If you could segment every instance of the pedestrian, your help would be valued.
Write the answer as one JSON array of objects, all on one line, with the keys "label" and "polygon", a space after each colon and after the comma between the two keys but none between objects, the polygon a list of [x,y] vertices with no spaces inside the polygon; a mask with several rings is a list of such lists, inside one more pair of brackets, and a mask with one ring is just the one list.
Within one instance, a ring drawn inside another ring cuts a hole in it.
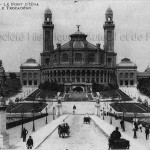
[{"label": "pedestrian", "polygon": [[150,126],[146,125],[145,130],[146,140],[150,139],[149,138],[149,127]]},{"label": "pedestrian", "polygon": [[76,107],[74,104],[73,109],[73,115],[75,113]]},{"label": "pedestrian", "polygon": [[33,140],[31,136],[29,136],[29,139],[27,141],[26,146],[27,144],[27,149],[32,149],[33,145]]},{"label": "pedestrian", "polygon": [[134,120],[134,125],[137,132],[138,130],[138,123],[135,121]]},{"label": "pedestrian", "polygon": [[142,133],[142,124],[141,125],[140,123],[139,128]]},{"label": "pedestrian", "polygon": [[135,125],[133,125],[133,128],[134,134],[133,138],[137,138],[137,130]]},{"label": "pedestrian", "polygon": [[26,142],[26,136],[28,133],[28,131],[24,128],[22,132],[23,142]]},{"label": "pedestrian", "polygon": [[123,118],[120,122],[121,128],[123,131],[124,122]]}]

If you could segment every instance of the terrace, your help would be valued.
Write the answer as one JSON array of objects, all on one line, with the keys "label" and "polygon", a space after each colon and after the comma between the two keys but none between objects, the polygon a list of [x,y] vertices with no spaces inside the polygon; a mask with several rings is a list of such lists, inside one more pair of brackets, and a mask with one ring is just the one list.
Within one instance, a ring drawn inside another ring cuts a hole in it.
[{"label": "terrace", "polygon": [[113,103],[109,105],[114,109],[114,110],[118,112],[122,112],[123,110],[128,113],[150,113],[150,108],[142,105],[138,103]]},{"label": "terrace", "polygon": [[34,108],[35,113],[36,112],[40,112],[48,105],[45,103],[15,103],[17,104],[13,104],[13,106],[8,106],[7,110],[5,111],[8,113],[21,113],[22,112],[27,113],[31,113]]}]

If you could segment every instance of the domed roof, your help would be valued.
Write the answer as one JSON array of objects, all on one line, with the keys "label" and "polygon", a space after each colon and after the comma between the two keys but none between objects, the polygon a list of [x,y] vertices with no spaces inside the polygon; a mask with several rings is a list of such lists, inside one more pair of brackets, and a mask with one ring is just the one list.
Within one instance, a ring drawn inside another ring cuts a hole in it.
[{"label": "domed roof", "polygon": [[84,44],[83,41],[74,41],[73,44],[73,48],[78,48],[76,49],[80,48],[84,48]]},{"label": "domed roof", "polygon": [[132,62],[129,60],[131,59],[125,58],[123,59],[122,59],[120,63],[119,62],[118,66],[123,66],[126,67],[124,66],[130,67],[137,66]]},{"label": "domed roof", "polygon": [[105,14],[113,14],[113,12],[111,8],[110,7],[108,8],[107,9]]},{"label": "domed roof", "polygon": [[40,66],[36,61],[35,59],[30,58],[29,60],[28,58],[26,62],[22,64],[22,67],[39,67]]},{"label": "domed roof", "polygon": [[48,8],[45,10],[45,14],[52,14],[51,10]]}]

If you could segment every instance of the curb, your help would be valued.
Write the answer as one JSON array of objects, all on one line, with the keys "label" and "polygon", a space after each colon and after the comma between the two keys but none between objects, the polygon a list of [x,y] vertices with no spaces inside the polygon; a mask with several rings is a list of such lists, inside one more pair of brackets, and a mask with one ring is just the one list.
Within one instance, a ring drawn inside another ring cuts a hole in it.
[{"label": "curb", "polygon": [[[45,137],[46,138],[42,140],[39,145],[35,147],[35,149],[39,148],[46,139],[52,135],[54,131],[59,127],[57,125],[52,132],[48,135]],[[62,120],[66,120],[69,116],[70,115],[66,116],[66,118]]]}]

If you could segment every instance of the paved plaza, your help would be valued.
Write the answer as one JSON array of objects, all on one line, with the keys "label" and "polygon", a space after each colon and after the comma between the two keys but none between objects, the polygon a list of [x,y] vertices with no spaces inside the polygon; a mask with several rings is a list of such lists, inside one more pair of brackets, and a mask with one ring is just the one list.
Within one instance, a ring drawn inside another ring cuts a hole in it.
[{"label": "paved plaza", "polygon": [[83,115],[72,115],[66,119],[66,122],[69,124],[70,128],[70,136],[67,138],[59,138],[57,129],[38,149],[41,150],[48,150],[51,148],[54,150],[67,150],[65,149],[72,150],[100,150],[98,149],[104,150],[108,149],[108,137],[104,135],[102,131],[97,128],[96,127],[93,122],[89,125],[90,124],[83,124]]},{"label": "paved plaza", "polygon": [[[62,112],[67,115],[63,115],[55,120],[53,122],[52,115],[48,115],[48,123],[49,124],[45,125],[45,117],[37,120],[35,122],[36,128],[36,132],[32,132],[32,122],[28,123],[24,125],[29,132],[28,136],[32,135],[35,144],[34,145],[33,149],[44,150],[48,150],[51,148],[54,150],[67,150],[65,149],[72,150],[97,150],[99,149],[104,150],[108,149],[108,140],[110,133],[114,130],[116,126],[120,127],[120,119],[116,121],[113,117],[112,120],[112,124],[110,124],[110,118],[109,116],[105,116],[103,121],[103,117],[102,115],[99,117],[94,115],[95,109],[95,103],[87,102],[66,102],[62,103]],[[145,139],[145,130],[143,127],[143,132],[138,131],[137,134],[137,139],[133,139],[132,123],[125,122],[126,131],[122,133],[121,129],[120,129],[122,136],[122,138],[129,140],[131,145],[130,150],[135,150],[133,149],[139,150],[143,149],[144,150],[149,150],[150,146],[150,141]],[[13,145],[9,148],[11,149],[26,150],[25,142],[22,142],[22,139],[20,137],[21,126],[20,126],[13,128],[6,131],[10,134],[10,145]],[[70,128],[70,136],[67,138],[59,138],[58,133],[57,126],[61,123],[63,122],[63,118],[69,124]],[[82,114],[88,113],[88,111],[92,119],[91,124],[83,124],[83,119],[84,115]],[[72,107],[74,104],[78,107],[77,108],[75,115],[72,114]]]}]

